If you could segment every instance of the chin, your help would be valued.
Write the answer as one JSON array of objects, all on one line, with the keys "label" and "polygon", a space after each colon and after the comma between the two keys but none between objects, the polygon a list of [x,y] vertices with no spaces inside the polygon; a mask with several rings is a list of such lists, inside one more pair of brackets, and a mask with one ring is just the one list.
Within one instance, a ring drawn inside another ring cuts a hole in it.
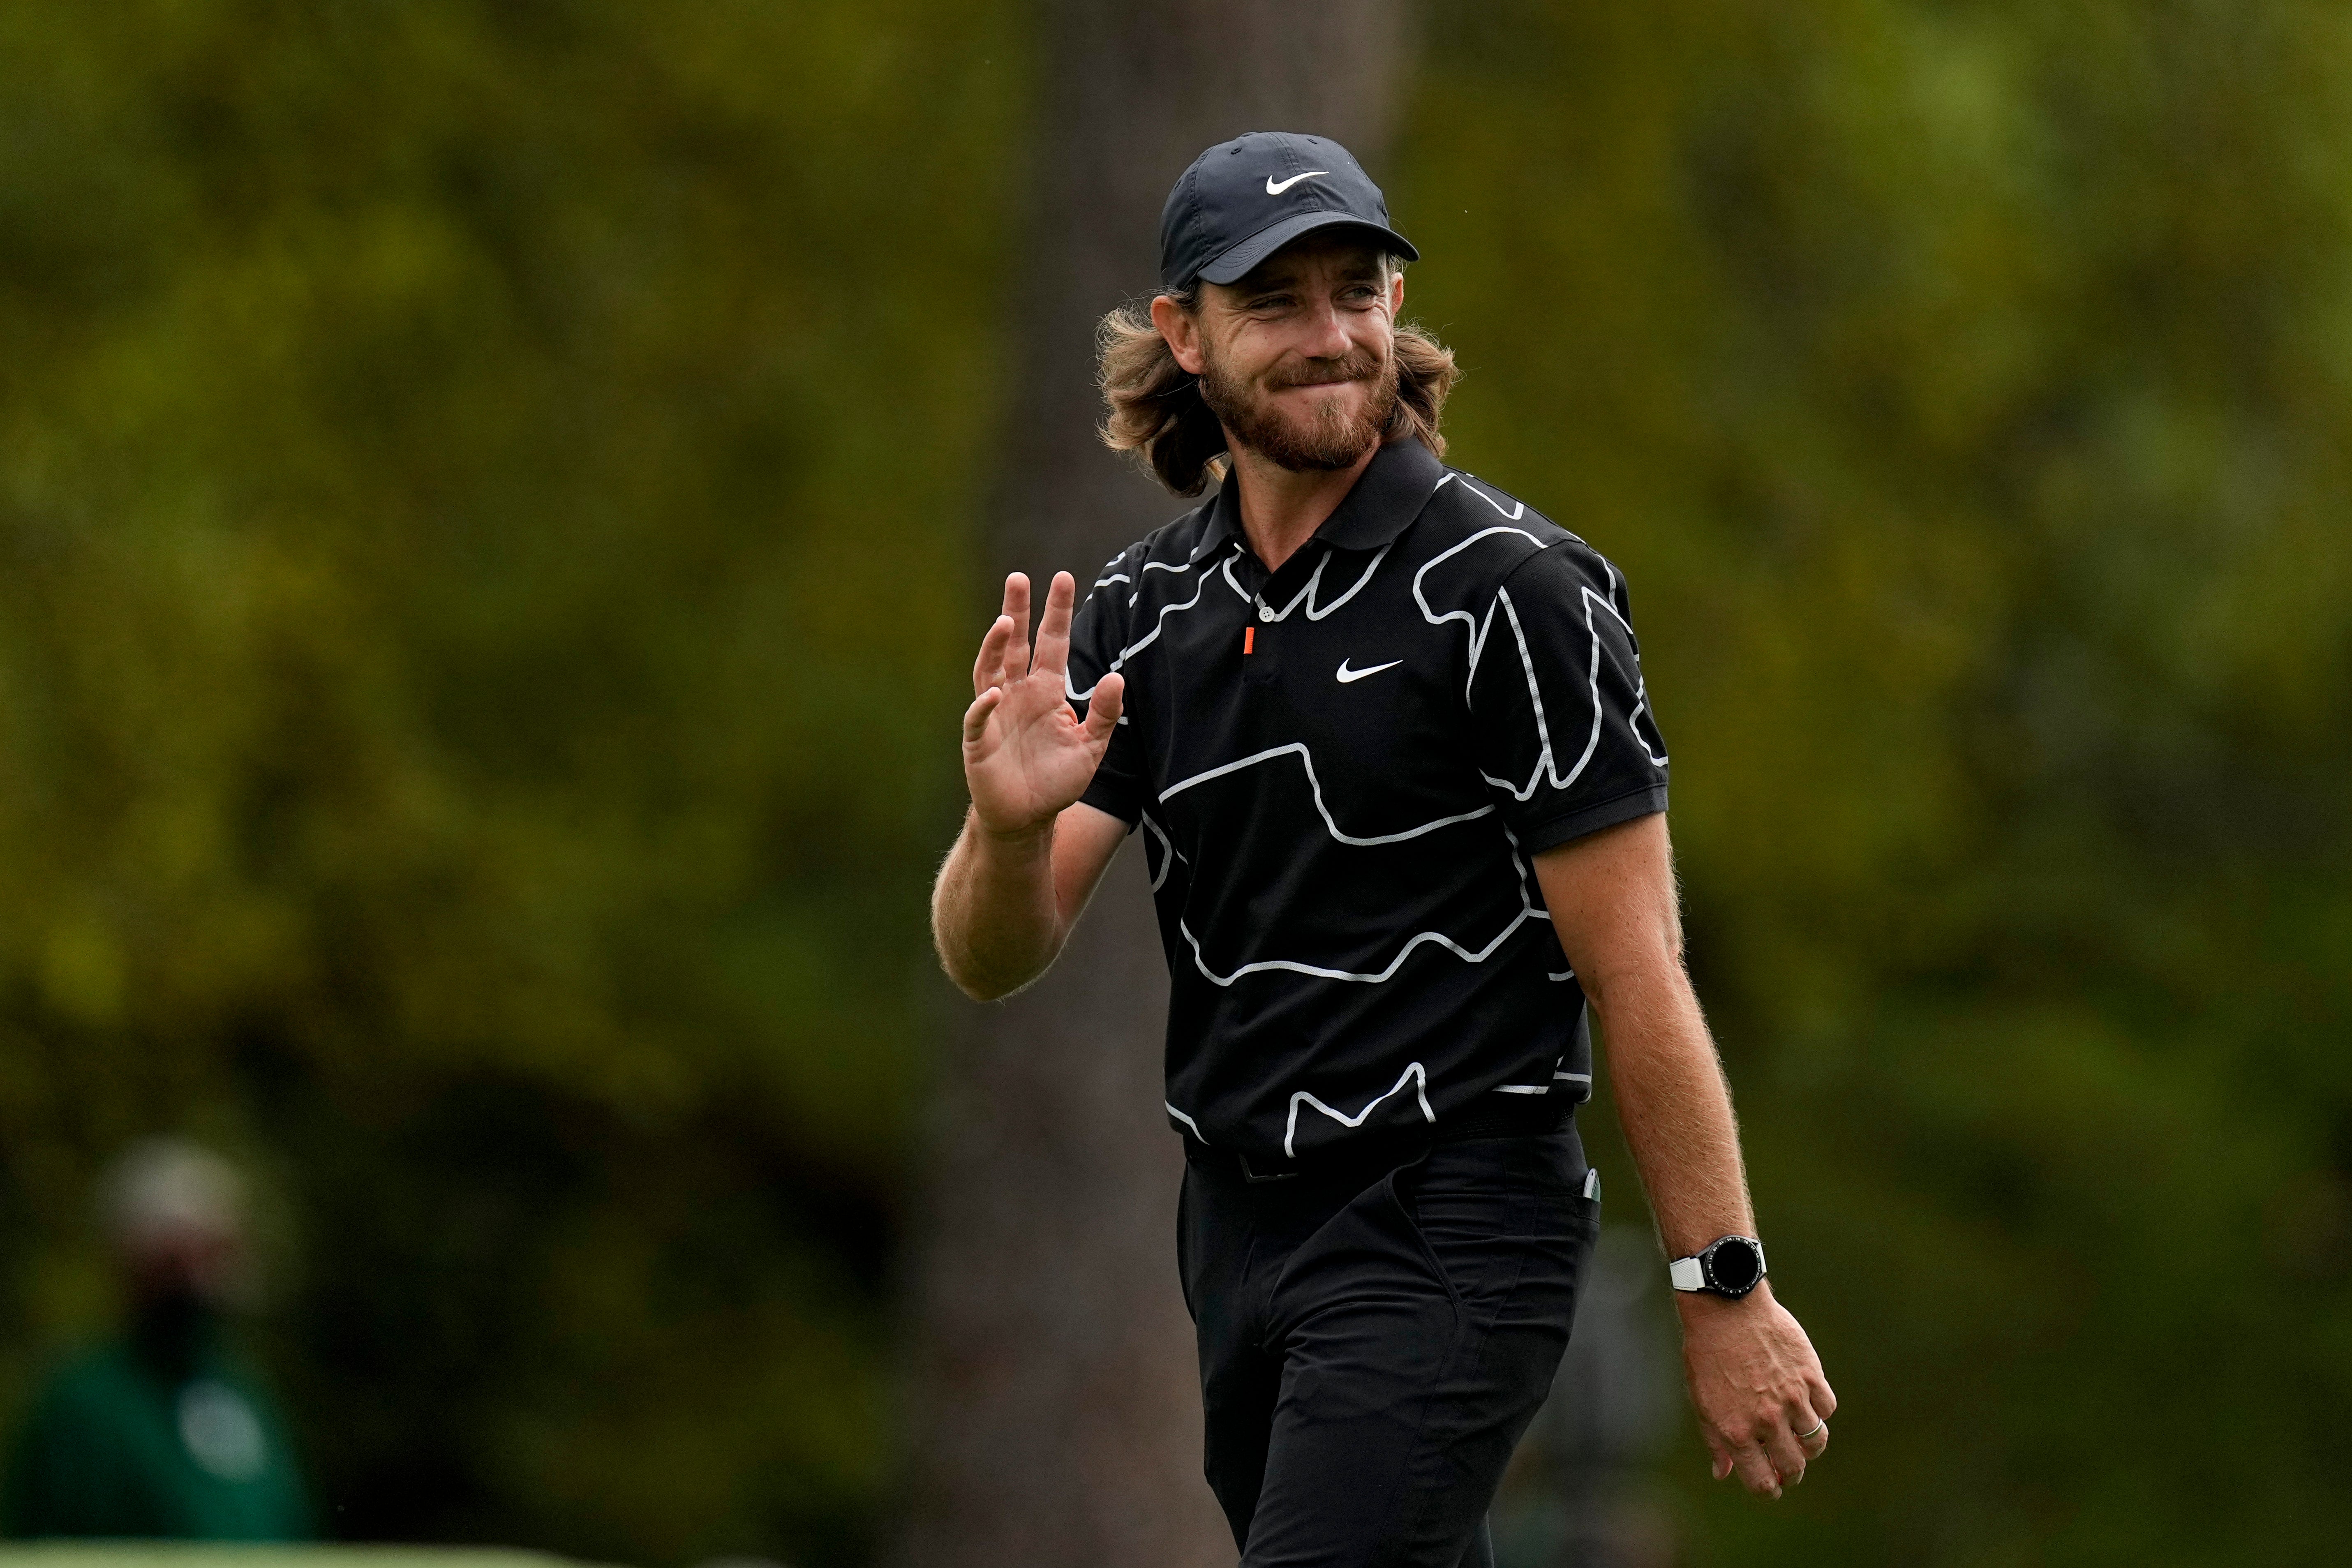
[{"label": "chin", "polygon": [[1361,412],[1370,401],[1370,390],[1360,381],[1287,388],[1276,395],[1310,417],[1321,418],[1338,415],[1352,416]]},{"label": "chin", "polygon": [[1348,395],[1323,397],[1284,410],[1286,426],[1295,439],[1314,439],[1323,431],[1355,426],[1364,420],[1370,400],[1351,390]]}]

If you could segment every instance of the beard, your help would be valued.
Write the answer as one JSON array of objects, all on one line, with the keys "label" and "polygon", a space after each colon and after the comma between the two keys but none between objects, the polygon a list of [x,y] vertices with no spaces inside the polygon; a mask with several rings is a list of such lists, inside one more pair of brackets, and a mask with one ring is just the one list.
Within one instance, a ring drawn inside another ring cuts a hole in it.
[{"label": "beard", "polygon": [[[1359,350],[1338,361],[1319,361],[1269,377],[1263,389],[1228,374],[1204,342],[1204,368],[1197,382],[1203,400],[1227,431],[1230,442],[1249,447],[1284,469],[1334,471],[1350,467],[1382,439],[1399,398],[1397,371],[1392,354]],[[1286,387],[1330,383],[1333,395],[1315,399],[1303,414],[1291,414],[1277,405],[1273,394]],[[1368,384],[1372,395],[1353,411],[1338,393],[1352,384]]]}]

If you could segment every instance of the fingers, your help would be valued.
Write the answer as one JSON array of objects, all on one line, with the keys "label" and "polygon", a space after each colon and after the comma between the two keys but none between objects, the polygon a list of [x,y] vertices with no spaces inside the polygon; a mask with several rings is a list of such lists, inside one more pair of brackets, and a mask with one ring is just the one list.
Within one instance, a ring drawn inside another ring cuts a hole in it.
[{"label": "fingers", "polygon": [[1057,572],[1050,581],[1045,605],[1037,637],[1034,668],[1058,675],[1066,675],[1075,602],[1075,580],[1067,572]]},{"label": "fingers", "polygon": [[1784,1423],[1777,1424],[1764,1440],[1761,1451],[1772,1473],[1773,1495],[1778,1496],[1781,1487],[1801,1484],[1805,1472],[1807,1460],[1803,1447],[1793,1436],[1793,1430],[1801,1430],[1811,1424],[1808,1421],[1795,1429]]},{"label": "fingers", "polygon": [[1734,1468],[1742,1484],[1753,1494],[1778,1500],[1782,1494],[1781,1475],[1763,1447],[1753,1444],[1741,1447],[1734,1455]]},{"label": "fingers", "polygon": [[1707,1443],[1714,1458],[1712,1472],[1717,1481],[1736,1472],[1744,1487],[1759,1496],[1779,1499],[1786,1488],[1801,1483],[1810,1463],[1825,1452],[1829,1442],[1826,1418],[1800,1400],[1786,1407],[1779,1416],[1769,1419],[1759,1418],[1749,1436],[1735,1436],[1729,1432],[1707,1431]]},{"label": "fingers", "polygon": [[1097,744],[1107,744],[1123,710],[1123,677],[1116,672],[1103,676],[1094,689],[1085,725],[1088,740]]},{"label": "fingers", "polygon": [[1019,679],[1029,672],[1031,655],[1029,637],[1030,616],[1030,584],[1026,575],[1017,572],[1009,574],[1006,580],[1003,613],[1013,623],[1004,655],[1003,665],[1006,679]]},{"label": "fingers", "polygon": [[1000,616],[984,637],[973,670],[974,691],[976,696],[1003,683],[1005,655],[1015,625],[1009,616]]}]

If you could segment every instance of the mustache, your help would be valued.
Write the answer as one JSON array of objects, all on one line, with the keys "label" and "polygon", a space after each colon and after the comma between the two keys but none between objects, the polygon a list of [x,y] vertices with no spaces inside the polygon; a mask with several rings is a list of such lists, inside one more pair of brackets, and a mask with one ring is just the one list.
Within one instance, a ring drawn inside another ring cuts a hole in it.
[{"label": "mustache", "polygon": [[1271,389],[1370,381],[1378,376],[1383,365],[1381,357],[1369,351],[1358,350],[1338,359],[1308,361],[1292,369],[1272,373],[1265,380]]}]

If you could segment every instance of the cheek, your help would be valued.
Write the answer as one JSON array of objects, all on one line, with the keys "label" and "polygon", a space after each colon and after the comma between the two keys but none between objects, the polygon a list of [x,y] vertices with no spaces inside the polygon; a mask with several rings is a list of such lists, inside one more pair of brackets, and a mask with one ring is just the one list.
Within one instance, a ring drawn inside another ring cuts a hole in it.
[{"label": "cheek", "polygon": [[1267,352],[1263,345],[1243,344],[1230,348],[1217,358],[1217,371],[1228,383],[1265,391],[1268,378],[1284,358],[1280,352]]}]

